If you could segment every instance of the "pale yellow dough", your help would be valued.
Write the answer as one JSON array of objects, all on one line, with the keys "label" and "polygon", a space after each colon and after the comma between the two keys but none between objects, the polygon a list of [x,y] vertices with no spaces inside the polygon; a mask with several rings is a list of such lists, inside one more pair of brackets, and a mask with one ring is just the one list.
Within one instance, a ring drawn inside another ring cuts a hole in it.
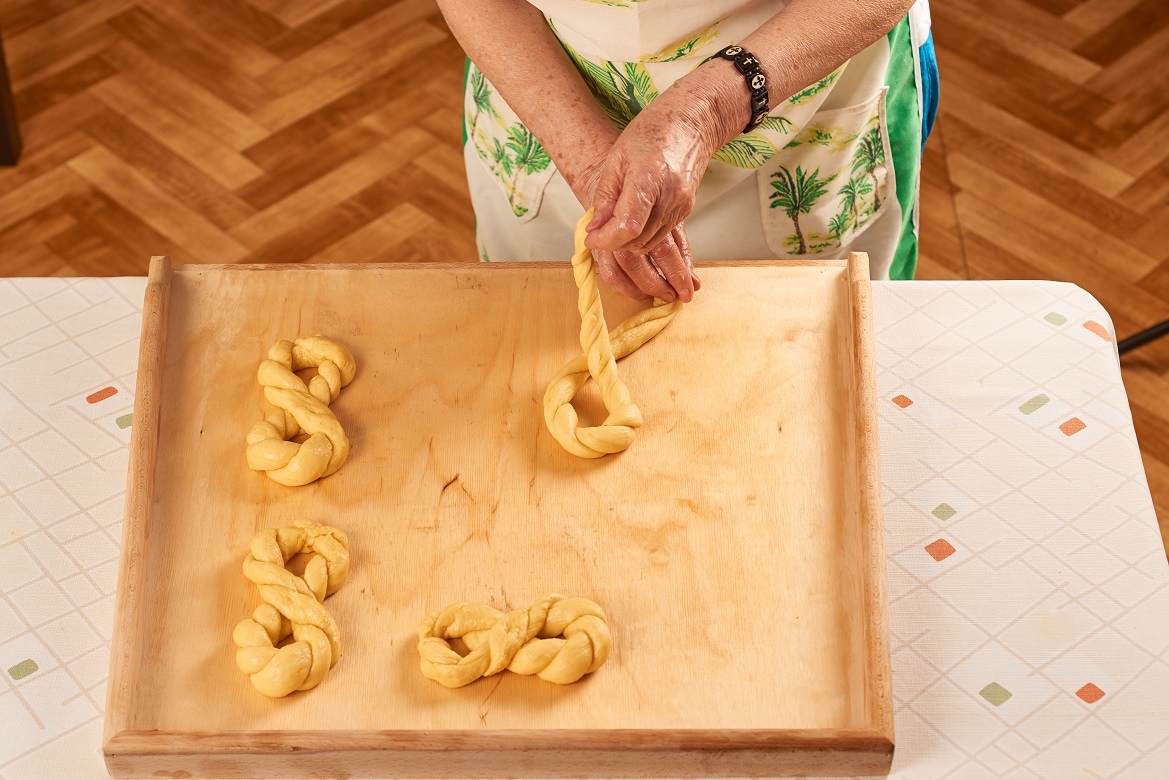
[{"label": "pale yellow dough", "polygon": [[[606,616],[601,607],[588,599],[549,595],[527,608],[505,614],[488,606],[456,603],[439,612],[428,614],[420,625],[418,647],[423,675],[449,688],[457,688],[506,669],[522,675],[535,674],[547,681],[560,684],[572,683],[597,670],[610,655],[611,639]],[[461,657],[446,641],[460,636],[471,652]]]},{"label": "pale yellow dough", "polygon": [[[581,318],[580,341],[584,354],[564,366],[548,385],[543,402],[545,422],[550,433],[569,452],[582,458],[597,458],[626,449],[634,440],[637,430],[643,423],[641,411],[632,401],[627,387],[618,376],[616,361],[635,351],[663,330],[684,305],[680,300],[666,305],[656,301],[654,307],[641,311],[624,322],[610,334],[605,322],[592,252],[584,244],[587,233],[586,228],[593,215],[591,208],[577,223],[574,239],[575,247],[572,263],[578,294],[578,308]],[[596,380],[609,416],[600,426],[578,428],[579,418],[571,402],[590,375]]]},{"label": "pale yellow dough", "polygon": [[[251,617],[241,621],[234,629],[233,638],[238,648],[236,662],[259,692],[273,698],[283,697],[296,690],[308,690],[319,684],[341,657],[339,632],[335,620],[321,602],[343,585],[348,575],[350,562],[348,536],[339,529],[305,520],[298,520],[291,526],[260,531],[252,539],[250,552],[243,564],[244,576],[257,585],[262,601]],[[312,553],[301,578],[285,569],[286,562],[298,553]],[[277,646],[291,634],[294,641],[282,647]]]},{"label": "pale yellow dough", "polygon": [[[250,468],[265,472],[273,480],[286,486],[301,486],[336,472],[346,460],[349,450],[349,440],[329,405],[335,401],[341,389],[351,383],[356,371],[355,359],[347,348],[321,335],[291,341],[283,340],[275,344],[259,367],[258,378],[266,397],[277,409],[265,419],[255,424],[247,436],[247,460]],[[307,385],[293,372],[314,367],[319,371]],[[291,440],[303,431],[309,438],[299,444]]]}]

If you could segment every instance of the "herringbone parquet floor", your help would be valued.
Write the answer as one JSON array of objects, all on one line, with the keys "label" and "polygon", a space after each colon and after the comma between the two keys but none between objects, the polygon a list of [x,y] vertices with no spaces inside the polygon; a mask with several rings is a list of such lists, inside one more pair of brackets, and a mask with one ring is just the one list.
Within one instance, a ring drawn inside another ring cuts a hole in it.
[{"label": "herringbone parquet floor", "polygon": [[[0,0],[0,29],[8,56],[27,150],[17,169],[0,169],[0,275],[143,274],[149,254],[165,253],[186,262],[474,260],[476,255],[460,146],[462,53],[429,0]],[[1076,282],[1103,301],[1122,336],[1169,316],[1169,67],[1169,3],[1164,0],[937,0],[932,6],[944,94],[936,134],[927,147],[923,176],[921,278],[1046,278]],[[1125,378],[1163,530],[1169,522],[1169,339],[1125,359]]]}]

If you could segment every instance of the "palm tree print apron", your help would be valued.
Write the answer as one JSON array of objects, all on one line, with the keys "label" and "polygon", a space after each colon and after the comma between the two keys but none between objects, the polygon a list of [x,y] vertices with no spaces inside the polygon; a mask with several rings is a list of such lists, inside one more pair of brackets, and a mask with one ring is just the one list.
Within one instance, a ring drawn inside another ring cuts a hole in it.
[{"label": "palm tree print apron", "polygon": [[[714,156],[701,185],[695,210],[685,223],[696,259],[720,260],[843,256],[848,251],[868,251],[874,278],[912,278],[917,256],[916,209],[922,135],[921,79],[917,49],[928,38],[928,6],[922,1],[886,36],[831,73],[779,104],[761,126],[728,142]],[[716,0],[698,3],[681,0],[534,0],[607,116],[621,129],[672,83],[706,61],[714,52],[745,37],[784,6],[783,0]],[[582,208],[538,141],[472,63],[468,65],[465,94],[465,154],[481,260],[562,260],[572,253],[572,230]]]}]

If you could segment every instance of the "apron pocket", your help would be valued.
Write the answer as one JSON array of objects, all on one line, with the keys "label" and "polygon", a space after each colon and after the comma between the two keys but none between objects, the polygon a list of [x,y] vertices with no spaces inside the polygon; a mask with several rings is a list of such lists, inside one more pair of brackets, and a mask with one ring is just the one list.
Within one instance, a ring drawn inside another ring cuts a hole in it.
[{"label": "apron pocket", "polygon": [[789,259],[833,253],[866,230],[886,209],[896,192],[885,114],[885,87],[870,100],[849,108],[817,112],[791,142],[768,160],[756,174],[765,240],[777,257]]},{"label": "apron pocket", "polygon": [[544,192],[555,171],[547,152],[499,95],[483,74],[472,63],[469,67],[464,99],[464,115],[466,138],[486,170],[492,175],[516,218],[522,222],[531,221],[539,211]]}]

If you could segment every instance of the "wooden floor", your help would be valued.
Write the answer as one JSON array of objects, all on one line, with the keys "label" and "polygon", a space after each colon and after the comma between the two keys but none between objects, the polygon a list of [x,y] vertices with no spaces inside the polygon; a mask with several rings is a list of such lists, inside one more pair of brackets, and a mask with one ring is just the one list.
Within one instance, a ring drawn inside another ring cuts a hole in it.
[{"label": "wooden floor", "polygon": [[[19,167],[0,170],[0,275],[108,275],[145,273],[148,255],[163,253],[185,262],[468,260],[476,257],[460,144],[462,53],[429,0],[0,0],[0,23],[27,148]],[[926,150],[923,176],[920,278],[1044,278],[1076,282],[1103,301],[1122,336],[1169,317],[1169,67],[1169,3],[1164,0],[941,0],[932,6],[943,93],[938,127]],[[1169,339],[1124,359],[1124,375],[1163,531],[1169,524]]]}]

